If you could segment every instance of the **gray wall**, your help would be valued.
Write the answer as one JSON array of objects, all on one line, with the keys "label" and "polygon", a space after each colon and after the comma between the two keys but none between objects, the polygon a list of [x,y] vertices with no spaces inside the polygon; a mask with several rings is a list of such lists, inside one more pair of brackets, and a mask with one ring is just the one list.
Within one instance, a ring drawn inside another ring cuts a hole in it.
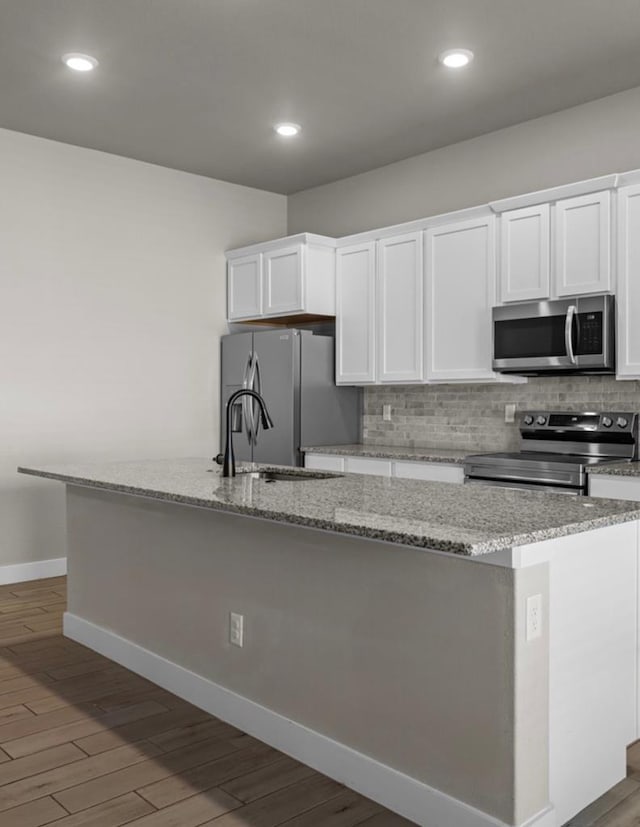
[{"label": "gray wall", "polygon": [[97,457],[206,456],[217,450],[218,382],[218,338],[226,329],[225,249],[284,234],[286,223],[285,197],[5,130],[0,130],[0,525],[0,566],[65,557],[64,500],[58,486],[16,474],[16,465]]},{"label": "gray wall", "polygon": [[340,236],[485,203],[493,199],[520,194],[609,173],[640,168],[640,87],[424,154],[333,183],[304,191],[288,197],[289,233],[305,231]]},{"label": "gray wall", "polygon": [[[548,804],[548,693],[538,689],[548,685],[548,637],[527,645],[519,621],[527,595],[538,593],[548,600],[548,565],[515,570],[421,550],[184,506],[71,486],[68,490],[69,550],[69,611],[142,646],[221,685],[493,815],[507,823],[522,822]],[[241,650],[228,644],[229,611],[244,613],[245,645]],[[525,755],[517,745],[529,744]]]},{"label": "gray wall", "polygon": [[[489,450],[512,450],[518,447],[517,425],[504,423],[504,407],[506,403],[516,403],[518,410],[542,408],[565,410],[640,410],[640,381],[616,381],[614,377],[550,377],[530,379],[526,385],[471,385],[387,386],[366,389],[363,437],[365,443],[375,445],[395,445],[434,446],[474,451]],[[382,404],[391,404],[392,420],[386,423],[382,418]]]}]

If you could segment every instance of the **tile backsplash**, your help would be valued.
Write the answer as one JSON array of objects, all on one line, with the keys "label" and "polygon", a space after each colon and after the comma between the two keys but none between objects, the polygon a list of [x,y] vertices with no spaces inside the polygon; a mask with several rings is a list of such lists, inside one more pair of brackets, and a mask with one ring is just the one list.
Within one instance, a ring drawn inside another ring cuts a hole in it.
[{"label": "tile backsplash", "polygon": [[[363,443],[371,445],[384,445],[451,448],[475,451],[513,450],[518,448],[518,424],[505,424],[505,403],[515,403],[517,413],[530,409],[640,411],[640,381],[619,381],[610,376],[543,377],[533,378],[523,385],[498,384],[486,385],[468,385],[390,386],[365,388],[364,397]],[[382,414],[384,404],[391,405],[391,421],[384,421]]]}]

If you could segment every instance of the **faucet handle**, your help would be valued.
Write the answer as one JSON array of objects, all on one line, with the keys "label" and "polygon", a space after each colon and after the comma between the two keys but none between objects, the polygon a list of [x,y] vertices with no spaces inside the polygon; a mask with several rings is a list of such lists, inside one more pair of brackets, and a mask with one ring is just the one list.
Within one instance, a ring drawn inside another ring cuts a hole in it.
[{"label": "faucet handle", "polygon": [[215,462],[219,465],[223,465],[224,461],[224,454],[220,453],[214,457],[213,460]]}]

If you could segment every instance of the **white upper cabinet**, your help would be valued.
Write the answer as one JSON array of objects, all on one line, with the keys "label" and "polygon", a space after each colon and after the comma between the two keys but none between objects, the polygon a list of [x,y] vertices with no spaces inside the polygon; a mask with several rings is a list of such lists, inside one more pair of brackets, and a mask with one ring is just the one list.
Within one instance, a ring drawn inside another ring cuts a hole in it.
[{"label": "white upper cabinet", "polygon": [[375,368],[376,338],[375,312],[376,290],[376,244],[372,241],[337,249],[336,254],[336,384],[356,384],[373,383],[376,377]]},{"label": "white upper cabinet", "polygon": [[262,270],[261,253],[243,256],[228,262],[228,319],[256,318],[262,314]]},{"label": "white upper cabinet", "polygon": [[426,328],[428,332],[426,345],[427,381],[439,381],[490,380],[496,378],[492,368],[492,333],[491,310],[496,298],[495,216],[491,216],[442,226],[427,230],[425,242],[426,256]]},{"label": "white upper cabinet", "polygon": [[618,333],[617,352],[617,377],[628,379],[640,379],[640,184],[621,188],[618,193],[617,282],[617,329]]},{"label": "white upper cabinet", "polygon": [[263,255],[264,291],[264,315],[302,312],[304,308],[304,246],[300,243],[280,249],[267,251]]},{"label": "white upper cabinet", "polygon": [[500,211],[500,269],[499,302],[508,302],[536,300],[612,291],[611,238],[612,230],[610,189],[585,194],[584,189],[581,195]]},{"label": "white upper cabinet", "polygon": [[544,299],[550,297],[550,207],[548,203],[503,212],[501,217],[500,268],[500,284],[501,300],[505,302]]},{"label": "white upper cabinet", "polygon": [[611,290],[611,195],[608,190],[557,201],[555,205],[555,276],[556,294],[561,297],[589,293],[605,292]]},{"label": "white upper cabinet", "polygon": [[227,275],[228,319],[232,321],[283,317],[293,315],[335,316],[335,240],[306,233],[296,236],[227,252]]},{"label": "white upper cabinet", "polygon": [[378,242],[377,281],[377,347],[378,381],[385,383],[422,381],[424,344],[423,331],[423,277],[422,232],[386,238]]}]

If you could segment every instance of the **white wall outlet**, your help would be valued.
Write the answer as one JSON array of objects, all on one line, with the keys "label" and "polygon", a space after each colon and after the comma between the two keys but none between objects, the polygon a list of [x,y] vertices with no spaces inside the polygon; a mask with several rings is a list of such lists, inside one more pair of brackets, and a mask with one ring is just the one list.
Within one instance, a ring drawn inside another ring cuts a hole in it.
[{"label": "white wall outlet", "polygon": [[383,404],[383,420],[386,421],[391,421],[391,405],[389,404]]},{"label": "white wall outlet", "polygon": [[516,403],[506,403],[505,406],[505,412],[504,419],[505,423],[515,423]]},{"label": "white wall outlet", "polygon": [[526,603],[526,640],[529,641],[542,637],[542,594],[537,594],[528,597]]},{"label": "white wall outlet", "polygon": [[229,640],[231,644],[239,647],[243,647],[244,629],[244,616],[233,612],[230,613],[229,634]]}]

